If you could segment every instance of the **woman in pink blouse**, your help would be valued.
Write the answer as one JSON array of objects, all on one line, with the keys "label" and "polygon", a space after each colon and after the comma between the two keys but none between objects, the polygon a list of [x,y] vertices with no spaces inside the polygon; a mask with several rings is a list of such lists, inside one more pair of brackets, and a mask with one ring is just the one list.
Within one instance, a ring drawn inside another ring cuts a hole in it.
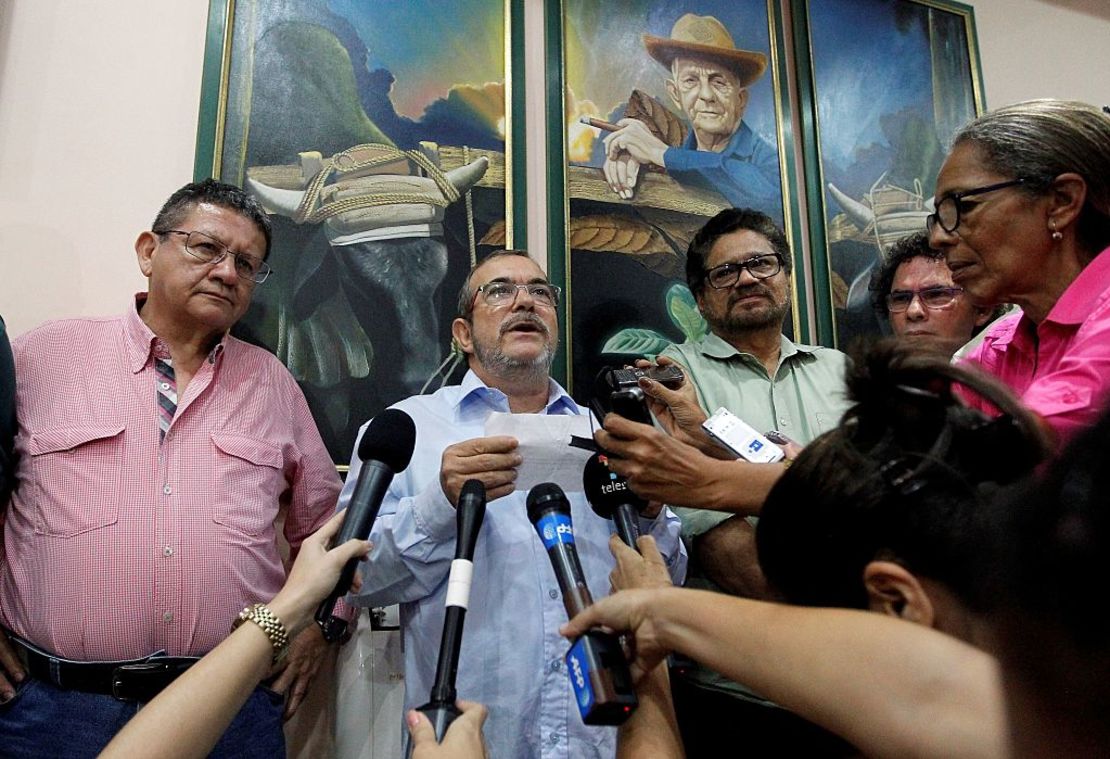
[{"label": "woman in pink blouse", "polygon": [[1104,255],[1110,244],[1110,113],[1085,103],[1039,99],[1007,106],[981,116],[959,130],[936,182],[935,211],[927,220],[931,247],[943,250],[955,284],[963,288],[978,306],[1014,302],[1023,310],[996,323],[968,358],[1004,381],[1064,439],[1097,420],[1110,388],[1110,255]]}]

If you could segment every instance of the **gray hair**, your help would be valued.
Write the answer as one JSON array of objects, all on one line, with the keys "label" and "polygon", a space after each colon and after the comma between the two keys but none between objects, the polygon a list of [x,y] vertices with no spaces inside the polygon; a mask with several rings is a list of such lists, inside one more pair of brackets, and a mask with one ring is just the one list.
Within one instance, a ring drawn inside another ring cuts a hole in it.
[{"label": "gray hair", "polygon": [[987,166],[1000,174],[1026,180],[1027,192],[1042,194],[1060,174],[1071,172],[1081,175],[1087,184],[1087,196],[1077,224],[1078,241],[1090,255],[1095,255],[1110,244],[1110,116],[1101,109],[1084,102],[1044,99],[1016,103],[986,113],[961,128],[953,138],[953,147],[967,142],[979,149]]},{"label": "gray hair", "polygon": [[471,267],[464,280],[458,296],[457,309],[457,317],[469,320],[473,309],[473,304],[476,290],[470,287],[470,281],[473,275],[477,270],[488,262],[495,259],[508,256],[517,256],[531,258],[527,251],[520,249],[504,249],[494,251]]}]

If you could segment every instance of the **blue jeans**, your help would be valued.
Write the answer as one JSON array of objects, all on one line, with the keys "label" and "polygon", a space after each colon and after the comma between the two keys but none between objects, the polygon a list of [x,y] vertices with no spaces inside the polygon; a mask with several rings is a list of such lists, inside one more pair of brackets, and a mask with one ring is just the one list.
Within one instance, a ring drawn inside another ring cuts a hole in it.
[{"label": "blue jeans", "polygon": [[[110,696],[59,689],[49,682],[29,678],[17,688],[16,696],[8,703],[0,706],[0,757],[26,759],[75,759],[96,756],[131,717],[137,713],[142,704],[119,701]],[[283,697],[259,685],[250,696],[214,749],[210,756],[229,759],[244,757],[262,759],[285,758],[285,746],[282,728]]]}]

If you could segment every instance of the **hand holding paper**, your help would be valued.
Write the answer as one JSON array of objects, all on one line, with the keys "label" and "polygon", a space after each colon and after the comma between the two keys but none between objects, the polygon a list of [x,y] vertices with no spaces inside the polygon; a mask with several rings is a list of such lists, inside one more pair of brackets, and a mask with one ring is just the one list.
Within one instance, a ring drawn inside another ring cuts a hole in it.
[{"label": "hand holding paper", "polygon": [[515,485],[518,490],[528,490],[541,482],[553,482],[567,491],[578,492],[582,491],[582,471],[591,452],[570,446],[571,435],[587,438],[593,437],[589,416],[494,413],[486,420],[485,431],[486,436],[511,436],[519,442],[515,452],[523,459],[517,470]]}]

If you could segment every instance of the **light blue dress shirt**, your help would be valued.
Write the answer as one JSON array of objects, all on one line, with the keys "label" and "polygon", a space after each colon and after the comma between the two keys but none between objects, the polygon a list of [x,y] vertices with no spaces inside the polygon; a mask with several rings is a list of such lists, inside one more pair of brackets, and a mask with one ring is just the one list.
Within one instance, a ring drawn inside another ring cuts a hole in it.
[{"label": "light blue dress shirt", "polygon": [[[614,757],[616,729],[583,726],[563,661],[568,645],[557,630],[567,619],[554,571],[526,512],[526,493],[518,491],[489,503],[475,550],[473,583],[465,623],[457,681],[458,697],[484,703],[490,710],[484,730],[492,759]],[[443,624],[447,579],[455,551],[456,512],[442,491],[439,476],[442,452],[450,444],[483,436],[485,420],[493,411],[509,412],[508,397],[468,372],[460,385],[445,387],[431,395],[409,397],[393,406],[408,413],[417,425],[416,448],[409,467],[393,479],[370,537],[374,547],[362,569],[363,587],[349,599],[358,606],[400,605],[405,656],[406,710],[427,702],[433,684]],[[568,492],[579,555],[590,591],[599,598],[609,591],[608,574],[615,565],[607,546],[613,523],[594,515],[582,492]],[[686,557],[679,538],[680,521],[667,510],[641,528],[654,536],[678,585],[684,580]],[[588,414],[559,385],[552,381],[544,414]],[[355,456],[338,507],[345,507],[352,494],[361,464]]]}]

